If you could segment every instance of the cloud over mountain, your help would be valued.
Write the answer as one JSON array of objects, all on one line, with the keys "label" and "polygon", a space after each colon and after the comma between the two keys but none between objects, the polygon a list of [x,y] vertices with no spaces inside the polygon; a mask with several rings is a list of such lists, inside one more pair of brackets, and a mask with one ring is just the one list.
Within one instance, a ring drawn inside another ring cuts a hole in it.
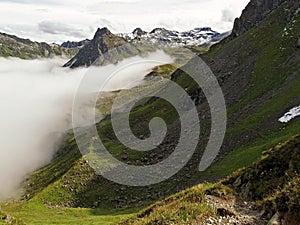
[{"label": "cloud over mountain", "polygon": [[220,32],[229,31],[232,27],[232,22],[233,18],[238,17],[241,11],[250,0],[228,0],[225,7],[219,0],[203,1],[185,0],[179,1],[167,0],[163,1],[155,0],[151,1],[133,0],[115,0],[111,1],[101,0],[82,1],[76,0],[72,1],[68,0],[64,1],[52,0],[43,1],[31,0],[17,0],[11,1],[5,0],[0,2],[0,30],[8,32],[24,37],[39,41],[58,42],[62,42],[71,39],[77,41],[83,38],[91,38],[96,27],[108,27],[113,33],[130,32],[136,27],[140,27],[145,30],[149,31],[157,27],[163,27],[167,29],[182,31],[189,30],[199,27],[209,26]]}]

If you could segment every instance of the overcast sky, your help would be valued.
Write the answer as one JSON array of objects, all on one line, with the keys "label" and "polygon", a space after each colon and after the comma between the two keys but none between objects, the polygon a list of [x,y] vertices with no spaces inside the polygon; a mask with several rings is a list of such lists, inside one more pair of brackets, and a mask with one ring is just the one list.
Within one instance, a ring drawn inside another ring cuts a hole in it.
[{"label": "overcast sky", "polygon": [[232,29],[234,18],[239,16],[249,0],[147,0],[0,0],[0,31],[39,41],[54,42],[59,43],[66,40],[81,40],[87,38],[91,38],[98,27],[108,27],[113,33],[130,32],[138,26],[147,31],[151,31],[153,28],[162,27],[173,30],[184,31],[192,29],[196,27],[210,26],[215,30],[221,32],[227,31]]}]

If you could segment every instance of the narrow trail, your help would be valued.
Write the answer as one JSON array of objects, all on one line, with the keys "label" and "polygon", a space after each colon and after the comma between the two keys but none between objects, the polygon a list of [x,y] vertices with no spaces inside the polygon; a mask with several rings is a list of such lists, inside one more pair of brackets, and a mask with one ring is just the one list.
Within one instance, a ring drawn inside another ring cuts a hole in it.
[{"label": "narrow trail", "polygon": [[215,218],[211,217],[207,218],[205,223],[201,223],[201,225],[234,225],[232,224],[239,225],[262,225],[267,223],[268,221],[262,219],[262,212],[258,210],[253,202],[245,202],[232,195],[224,197],[218,197],[210,195],[206,195],[206,203],[212,207],[215,208],[219,217]]}]

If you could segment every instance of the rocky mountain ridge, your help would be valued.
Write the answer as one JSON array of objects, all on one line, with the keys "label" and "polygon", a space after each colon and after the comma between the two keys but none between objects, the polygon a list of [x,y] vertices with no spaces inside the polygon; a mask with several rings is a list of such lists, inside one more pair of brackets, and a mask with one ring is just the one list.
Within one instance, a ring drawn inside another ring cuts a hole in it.
[{"label": "rocky mountain ridge", "polygon": [[[76,55],[69,61],[63,67],[77,68],[75,67],[85,66],[87,67],[93,65],[104,65],[108,63],[116,63],[122,55],[132,55],[136,54],[136,50],[127,45],[127,41],[119,36],[113,34],[106,28],[98,28],[92,40],[82,47]],[[110,52],[108,51],[114,49],[114,51]]]},{"label": "rocky mountain ridge", "polygon": [[232,32],[231,37],[236,37],[244,33],[254,26],[263,19],[270,13],[273,11],[284,2],[286,2],[286,0],[251,0],[250,2],[243,11],[242,15],[238,18],[235,20],[234,25]]},{"label": "rocky mountain ridge", "polygon": [[[192,30],[183,32],[174,31],[168,30],[164,28],[156,28],[149,32],[144,31],[140,28],[136,28],[132,33],[120,33],[115,35],[123,38],[129,42],[148,42],[153,44],[157,44],[163,46],[172,47],[195,46],[199,46],[208,47],[220,41],[228,36],[231,32],[220,33],[213,30],[209,27],[204,27],[202,28],[196,28]],[[63,43],[61,46],[68,48],[81,47],[90,42],[91,41],[87,39],[82,41],[76,42],[68,41]]]},{"label": "rocky mountain ridge", "polygon": [[127,41],[132,42],[146,41],[154,44],[171,47],[194,46],[209,46],[220,41],[226,37],[231,33],[229,32],[223,33],[219,33],[213,30],[209,27],[205,27],[201,28],[196,28],[192,30],[183,32],[168,30],[164,28],[156,28],[149,32],[144,31],[140,28],[136,28],[132,33],[118,34],[127,40]]}]

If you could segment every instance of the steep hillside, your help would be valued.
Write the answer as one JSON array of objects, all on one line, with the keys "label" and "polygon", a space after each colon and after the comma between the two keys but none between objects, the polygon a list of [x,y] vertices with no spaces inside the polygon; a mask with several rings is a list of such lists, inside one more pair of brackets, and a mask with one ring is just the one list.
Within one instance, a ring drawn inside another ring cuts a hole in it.
[{"label": "steep hillside", "polygon": [[273,216],[275,213],[285,222],[282,224],[299,224],[300,218],[299,210],[300,208],[300,162],[300,136],[296,136],[287,142],[277,146],[263,153],[262,159],[254,164],[250,167],[237,172],[225,181],[223,183],[230,186],[235,189],[240,197],[250,200],[257,201],[265,216],[269,218]]},{"label": "steep hillside", "polygon": [[198,224],[210,224],[214,225],[231,224],[267,224],[268,220],[273,222],[269,224],[279,224],[298,225],[300,220],[299,210],[300,204],[300,179],[299,175],[300,169],[300,136],[296,136],[285,143],[269,150],[264,153],[261,159],[248,168],[239,171],[225,180],[215,184],[202,184],[186,190],[170,197],[151,206],[142,211],[132,218],[123,222],[122,224]]},{"label": "steep hillside", "polygon": [[232,31],[231,38],[237,37],[238,36],[246,32],[251,28],[261,21],[263,19],[270,13],[273,11],[284,2],[286,1],[284,0],[252,0],[247,6],[244,10],[241,17],[236,19],[234,23],[234,27]]},{"label": "steep hillside", "polygon": [[[260,152],[256,146],[267,147],[285,136],[286,137],[294,133],[299,125],[299,118],[295,118],[287,124],[282,124],[277,120],[292,108],[299,105],[300,97],[299,93],[300,65],[300,52],[297,46],[297,41],[300,31],[300,26],[299,1],[284,1],[279,8],[268,15],[267,18],[242,35],[229,42],[226,41],[215,47],[204,57],[218,77],[226,99],[229,114],[227,136],[222,149],[225,153],[233,149],[238,150],[226,156],[223,162],[227,162],[230,166],[225,169],[221,165],[217,163],[216,167],[212,168],[210,172],[222,173],[225,174],[244,165],[248,158],[252,160],[259,156]],[[229,161],[238,160],[237,165],[230,165]],[[245,151],[245,148],[252,146],[252,152]]]},{"label": "steep hillside", "polygon": [[42,42],[42,43],[30,41],[29,39],[24,39],[17,37],[13,35],[9,35],[4,33],[0,33],[0,57],[18,57],[24,59],[48,58],[57,56],[70,58],[74,56],[77,52],[79,48],[68,49],[55,44],[49,44]]}]

